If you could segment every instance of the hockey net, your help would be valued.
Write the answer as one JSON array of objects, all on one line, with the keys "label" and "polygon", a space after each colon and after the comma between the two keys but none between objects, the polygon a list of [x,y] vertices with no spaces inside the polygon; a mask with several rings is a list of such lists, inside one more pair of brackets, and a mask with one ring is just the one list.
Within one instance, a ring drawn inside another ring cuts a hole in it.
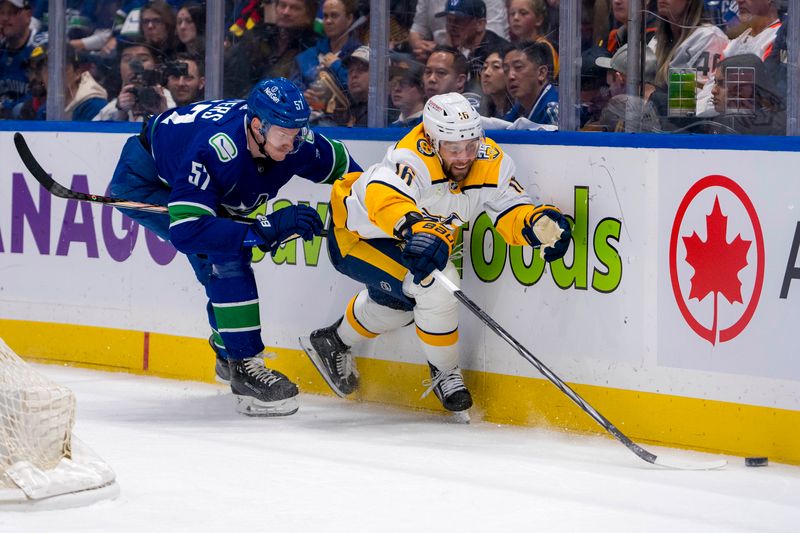
[{"label": "hockey net", "polygon": [[0,338],[0,509],[40,507],[47,508],[70,507],[116,496],[118,491],[113,470],[72,434],[75,417],[76,400],[71,390],[52,381],[36,371],[16,354]]}]

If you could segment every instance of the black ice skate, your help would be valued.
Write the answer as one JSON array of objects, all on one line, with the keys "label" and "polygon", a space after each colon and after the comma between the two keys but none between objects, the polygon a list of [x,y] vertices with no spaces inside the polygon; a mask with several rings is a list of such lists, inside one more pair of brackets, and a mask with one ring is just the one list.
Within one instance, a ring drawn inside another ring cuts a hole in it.
[{"label": "black ice skate", "polygon": [[355,362],[349,347],[340,338],[336,331],[341,322],[341,318],[331,326],[313,331],[309,337],[303,337],[299,339],[301,346],[329,386],[339,397],[344,397],[355,391],[359,384]]},{"label": "black ice skate", "polygon": [[423,393],[422,397],[427,396],[432,390],[445,408],[452,412],[458,412],[468,410],[473,404],[472,397],[465,385],[459,368],[456,367],[447,371],[441,372],[433,365],[429,363],[431,379],[423,381],[423,385],[428,386],[428,389]]},{"label": "black ice skate", "polygon": [[208,340],[209,344],[216,354],[215,373],[215,377],[216,381],[225,384],[230,384],[230,371],[228,361],[227,351],[222,347],[218,346],[214,341],[214,335],[212,334]]},{"label": "black ice skate", "polygon": [[249,416],[284,416],[293,414],[297,411],[299,406],[297,401],[298,389],[296,385],[280,372],[267,368],[261,355],[241,360],[229,359],[229,366],[231,379],[230,383],[231,389],[237,400],[237,412]]}]

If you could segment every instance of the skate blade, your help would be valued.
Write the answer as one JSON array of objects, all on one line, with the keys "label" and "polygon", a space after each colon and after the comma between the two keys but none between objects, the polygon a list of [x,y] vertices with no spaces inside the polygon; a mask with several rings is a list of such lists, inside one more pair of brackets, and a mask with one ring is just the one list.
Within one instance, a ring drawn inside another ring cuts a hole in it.
[{"label": "skate blade", "polygon": [[452,412],[449,418],[450,423],[459,424],[470,424],[471,418],[468,410],[462,410],[464,411]]},{"label": "skate blade", "polygon": [[246,416],[257,417],[269,417],[288,416],[297,412],[299,408],[299,404],[296,396],[272,402],[264,402],[252,397],[239,395],[235,395],[237,402],[236,412]]},{"label": "skate blade", "polygon": [[218,383],[225,385],[230,385],[230,379],[226,380],[218,375],[216,373],[215,376],[215,381]]},{"label": "skate blade", "polygon": [[346,398],[346,394],[334,384],[332,380],[328,375],[325,369],[325,366],[316,350],[313,348],[309,337],[299,337],[299,343],[319,373],[334,393],[341,398]]}]

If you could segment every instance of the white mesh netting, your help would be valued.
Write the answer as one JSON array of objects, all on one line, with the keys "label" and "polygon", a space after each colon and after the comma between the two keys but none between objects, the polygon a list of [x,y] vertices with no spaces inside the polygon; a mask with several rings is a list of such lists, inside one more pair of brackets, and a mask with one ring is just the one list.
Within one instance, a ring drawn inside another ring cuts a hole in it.
[{"label": "white mesh netting", "polygon": [[26,461],[43,470],[54,469],[63,457],[70,458],[70,442],[75,413],[75,397],[69,389],[53,382],[37,372],[13,352],[4,342],[0,339],[0,472],[0,487],[16,486],[8,476],[8,468],[20,461]]},{"label": "white mesh netting", "polygon": [[21,505],[32,502],[39,504],[54,497],[82,493],[82,498],[73,498],[77,505],[92,500],[83,494],[114,485],[113,490],[104,490],[105,497],[117,495],[114,472],[95,454],[72,435],[76,404],[75,397],[71,390],[54,382],[36,371],[16,354],[0,338],[0,506]]}]

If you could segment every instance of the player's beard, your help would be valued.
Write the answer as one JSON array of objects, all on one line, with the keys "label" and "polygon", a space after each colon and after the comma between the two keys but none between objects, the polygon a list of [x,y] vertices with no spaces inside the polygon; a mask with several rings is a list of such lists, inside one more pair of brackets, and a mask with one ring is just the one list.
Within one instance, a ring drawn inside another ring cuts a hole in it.
[{"label": "player's beard", "polygon": [[456,183],[464,180],[469,173],[473,164],[474,164],[474,159],[463,169],[453,169],[454,163],[453,162],[449,163],[442,161],[442,166],[444,175],[451,181],[456,182]]}]

